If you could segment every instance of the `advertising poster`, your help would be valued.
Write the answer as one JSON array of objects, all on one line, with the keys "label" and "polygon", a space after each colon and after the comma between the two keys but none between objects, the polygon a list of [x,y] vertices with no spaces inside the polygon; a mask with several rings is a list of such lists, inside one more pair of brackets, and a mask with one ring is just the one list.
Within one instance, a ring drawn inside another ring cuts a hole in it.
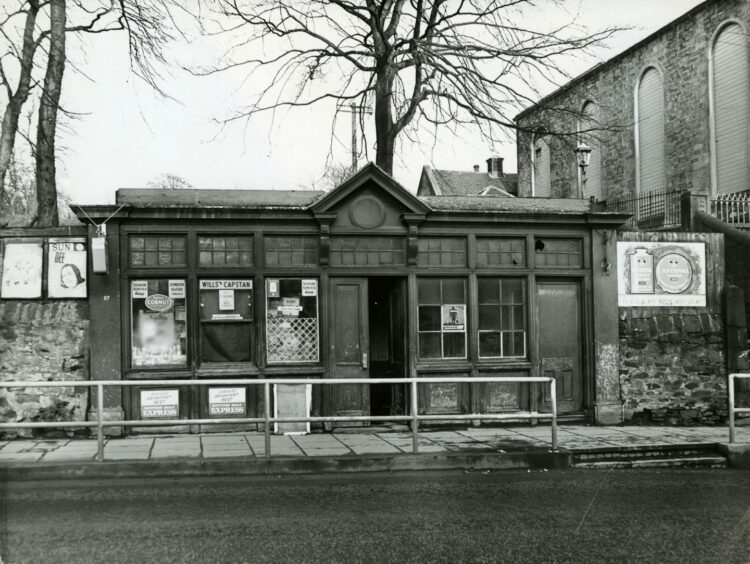
[{"label": "advertising poster", "polygon": [[706,307],[706,264],[705,243],[617,242],[618,264],[618,305],[628,307],[637,306],[660,307]]},{"label": "advertising poster", "polygon": [[87,298],[86,278],[87,274],[87,252],[85,239],[53,239],[48,240],[48,268],[47,272],[48,288],[48,298]]},{"label": "advertising poster", "polygon": [[209,388],[208,392],[209,400],[209,415],[213,417],[218,416],[226,416],[230,415],[245,416],[246,410],[246,401],[245,388]]},{"label": "advertising poster", "polygon": [[140,390],[141,410],[141,419],[156,419],[177,418],[179,414],[179,390],[174,389],[172,390]]},{"label": "advertising poster", "polygon": [[461,304],[461,305],[455,304],[457,305],[442,305],[442,329],[444,332],[457,331],[465,331],[465,305]]},{"label": "advertising poster", "polygon": [[6,243],[4,247],[2,278],[2,284],[0,292],[0,298],[40,298],[42,294],[42,279],[43,253],[41,241],[37,243]]}]

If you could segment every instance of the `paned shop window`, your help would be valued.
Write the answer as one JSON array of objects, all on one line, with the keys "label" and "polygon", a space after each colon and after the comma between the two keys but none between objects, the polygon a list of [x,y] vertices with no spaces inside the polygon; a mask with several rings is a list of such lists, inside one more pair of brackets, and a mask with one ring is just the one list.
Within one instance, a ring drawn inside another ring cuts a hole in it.
[{"label": "paned shop window", "polygon": [[253,265],[253,237],[249,235],[245,236],[198,236],[199,262],[199,266],[248,266]]},{"label": "paned shop window", "polygon": [[318,307],[318,279],[267,278],[266,282],[266,339],[267,361],[271,364],[318,362],[319,358]]},{"label": "paned shop window", "polygon": [[525,283],[524,279],[500,278],[478,278],[478,322],[479,356],[483,358],[514,357],[526,357],[526,298]]},{"label": "paned shop window", "polygon": [[200,313],[200,333],[201,359],[203,363],[218,362],[252,362],[255,342],[253,319],[253,281],[248,279],[240,280],[208,280],[204,279],[199,281]]},{"label": "paned shop window", "polygon": [[186,237],[182,235],[131,235],[129,239],[129,263],[132,268],[157,268],[186,266]]},{"label": "paned shop window", "polygon": [[152,279],[150,280],[131,280],[130,286],[131,308],[131,366],[136,367],[187,366],[187,326],[186,303],[186,281],[182,279]]},{"label": "paned shop window", "polygon": [[418,284],[418,313],[419,355],[420,359],[466,358],[466,280],[458,278],[420,278]]}]

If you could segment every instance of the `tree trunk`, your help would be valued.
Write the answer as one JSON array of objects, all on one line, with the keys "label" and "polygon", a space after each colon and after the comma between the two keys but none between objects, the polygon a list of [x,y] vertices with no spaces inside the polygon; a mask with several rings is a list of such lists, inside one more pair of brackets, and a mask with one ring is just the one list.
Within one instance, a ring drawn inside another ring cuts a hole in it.
[{"label": "tree trunk", "polygon": [[393,121],[391,100],[392,96],[392,87],[395,73],[387,67],[377,73],[375,91],[375,109],[374,113],[376,133],[376,164],[389,174],[393,175],[393,161],[395,141],[393,134]]},{"label": "tree trunk", "polygon": [[58,216],[55,159],[55,135],[63,75],[65,67],[65,46],[66,0],[51,0],[50,21],[50,38],[49,55],[39,110],[37,133],[36,175],[37,187],[38,219],[40,226],[58,226]]},{"label": "tree trunk", "polygon": [[[19,62],[20,70],[17,88],[8,101],[3,118],[0,133],[0,209],[6,210],[5,191],[5,180],[13,155],[17,131],[22,108],[29,97],[34,54],[36,49],[34,33],[39,7],[38,1],[31,1],[28,7],[24,29],[23,42]],[[0,227],[5,223],[5,218],[0,213]]]}]

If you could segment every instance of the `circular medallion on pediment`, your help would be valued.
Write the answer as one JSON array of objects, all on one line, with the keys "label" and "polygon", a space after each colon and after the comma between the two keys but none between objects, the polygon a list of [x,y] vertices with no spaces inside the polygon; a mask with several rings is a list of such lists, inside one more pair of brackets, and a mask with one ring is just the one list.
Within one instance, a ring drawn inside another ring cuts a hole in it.
[{"label": "circular medallion on pediment", "polygon": [[356,226],[365,229],[372,229],[380,226],[384,223],[386,214],[383,206],[379,201],[374,198],[368,196],[357,199],[351,206],[349,212],[349,216],[352,223]]}]

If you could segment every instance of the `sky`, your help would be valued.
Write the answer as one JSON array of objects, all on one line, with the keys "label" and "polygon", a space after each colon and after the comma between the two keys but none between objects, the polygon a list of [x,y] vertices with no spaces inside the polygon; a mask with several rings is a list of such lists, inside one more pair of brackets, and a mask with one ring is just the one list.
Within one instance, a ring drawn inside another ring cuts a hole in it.
[{"label": "sky", "polygon": [[[235,109],[244,86],[227,77],[209,79],[194,77],[179,69],[172,69],[163,86],[176,100],[164,99],[143,83],[131,71],[122,34],[95,35],[75,61],[81,72],[65,72],[62,105],[77,116],[69,120],[59,138],[63,148],[58,167],[58,186],[78,204],[113,204],[117,187],[142,187],[159,174],[170,173],[184,178],[197,188],[300,189],[322,188],[326,162],[350,163],[350,120],[339,120],[333,142],[329,136],[331,113],[313,108],[289,112],[272,122],[269,116],[257,117],[247,124],[223,128],[217,121]],[[607,26],[619,26],[632,28],[619,33],[594,59],[571,60],[569,70],[574,76],[618,53],[699,4],[699,0],[575,0],[570,7],[579,14],[578,21],[592,30]],[[456,170],[470,170],[491,156],[491,148],[477,135],[467,132],[457,136],[447,131],[428,145],[402,144],[394,169],[394,177],[410,190],[415,191],[423,165]],[[212,58],[210,44],[181,46],[180,59],[200,61]],[[505,172],[516,171],[516,156],[512,133],[507,143],[494,149],[504,160]]]}]

